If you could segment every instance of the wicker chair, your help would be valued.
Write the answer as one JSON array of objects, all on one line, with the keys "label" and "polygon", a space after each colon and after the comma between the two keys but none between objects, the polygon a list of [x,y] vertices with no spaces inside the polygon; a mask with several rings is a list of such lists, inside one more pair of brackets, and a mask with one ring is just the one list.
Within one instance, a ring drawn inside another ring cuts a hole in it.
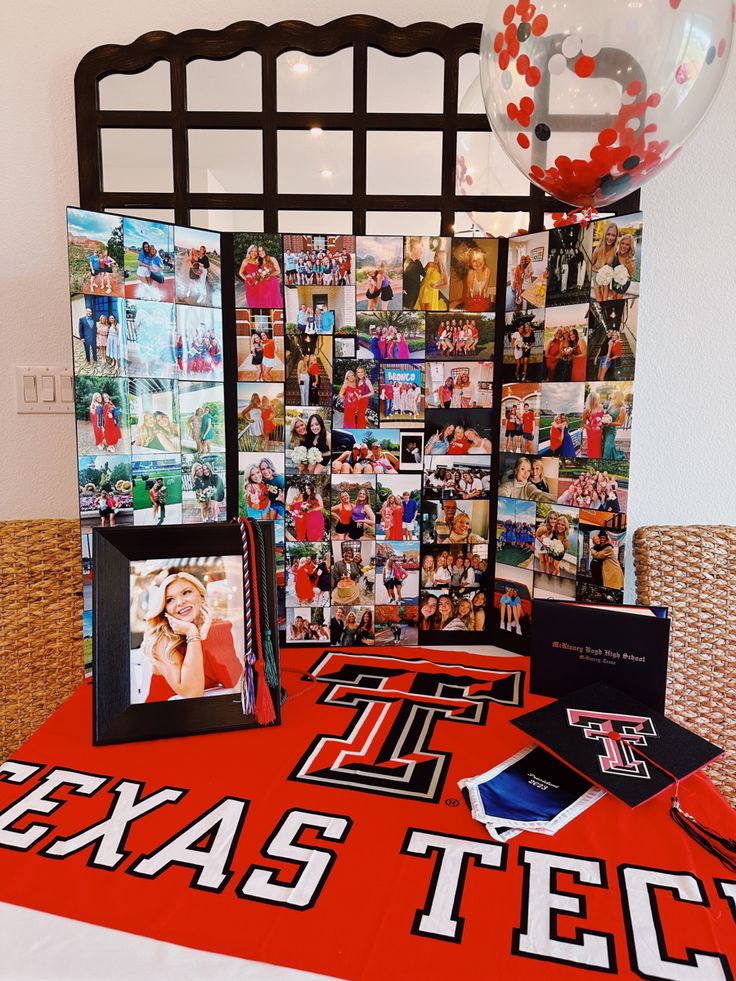
[{"label": "wicker chair", "polygon": [[736,584],[736,527],[717,525],[655,526],[638,528],[633,541],[637,603],[644,605],[663,605],[669,607],[671,619],[670,649],[667,694],[667,715],[724,748],[725,754],[707,768],[707,773],[731,804],[736,806]]},{"label": "wicker chair", "polygon": [[74,691],[84,678],[82,635],[82,584],[79,522],[71,520],[0,521],[0,678],[0,761],[5,759]]}]

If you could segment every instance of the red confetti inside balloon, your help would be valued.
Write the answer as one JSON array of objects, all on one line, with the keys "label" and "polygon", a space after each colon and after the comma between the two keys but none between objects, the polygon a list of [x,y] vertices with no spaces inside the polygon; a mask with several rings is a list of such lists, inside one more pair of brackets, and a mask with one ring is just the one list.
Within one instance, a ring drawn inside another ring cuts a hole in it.
[{"label": "red confetti inside balloon", "polygon": [[725,39],[721,39],[718,44],[717,51],[718,57],[723,57],[726,49],[726,43]]},{"label": "red confetti inside balloon", "polygon": [[509,24],[506,28],[504,35],[505,40],[508,45],[512,39],[517,39],[516,28],[514,24]]},{"label": "red confetti inside balloon", "polygon": [[530,125],[530,114],[520,112],[517,118],[519,125],[525,128]]},{"label": "red confetti inside balloon", "polygon": [[509,102],[506,109],[509,119],[513,121],[513,120],[517,119],[519,110],[515,103]]},{"label": "red confetti inside balloon", "polygon": [[608,128],[601,131],[598,136],[598,142],[604,146],[610,146],[617,140],[617,131],[611,128]]},{"label": "red confetti inside balloon", "polygon": [[574,70],[577,75],[582,78],[589,77],[595,69],[596,63],[594,58],[582,54],[576,61]]},{"label": "red confetti inside balloon", "polygon": [[648,96],[647,101],[647,105],[652,108],[656,108],[661,102],[661,97],[659,93],[653,93]]},{"label": "red confetti inside balloon", "polygon": [[680,6],[681,0],[669,0],[670,5],[673,10],[677,10]]},{"label": "red confetti inside balloon", "polygon": [[530,141],[526,134],[520,132],[517,136],[517,141],[520,146],[524,149],[528,149],[530,145]]},{"label": "red confetti inside balloon", "polygon": [[511,41],[508,42],[508,52],[512,58],[517,56],[520,50],[520,46],[518,38],[514,37]]},{"label": "red confetti inside balloon", "polygon": [[503,16],[503,21],[504,25],[510,25],[514,19],[515,13],[515,9],[513,3],[505,9]]},{"label": "red confetti inside balloon", "polygon": [[530,61],[528,55],[524,54],[520,54],[516,61],[518,71],[523,75],[527,73],[530,67]]},{"label": "red confetti inside balloon", "polygon": [[536,66],[531,66],[525,75],[525,80],[530,87],[535,87],[541,80],[541,70]]},{"label": "red confetti inside balloon", "polygon": [[519,107],[522,112],[530,116],[534,111],[535,105],[534,100],[527,96],[526,96],[520,100]]},{"label": "red confetti inside balloon", "polygon": [[541,14],[532,20],[532,34],[537,37],[541,36],[546,32],[548,25],[548,19],[546,15]]},{"label": "red confetti inside balloon", "polygon": [[689,78],[689,70],[687,64],[681,64],[676,70],[675,75],[675,79],[677,83],[681,85],[687,82]]},{"label": "red confetti inside balloon", "polygon": [[496,36],[494,40],[494,51],[498,54],[502,50],[504,43],[504,36],[500,31]]},{"label": "red confetti inside balloon", "polygon": [[498,56],[498,66],[501,71],[505,71],[508,67],[510,61],[510,57],[508,51],[502,50]]},{"label": "red confetti inside balloon", "polygon": [[630,82],[627,87],[626,91],[628,95],[635,97],[641,93],[643,87],[641,82],[637,80]]}]

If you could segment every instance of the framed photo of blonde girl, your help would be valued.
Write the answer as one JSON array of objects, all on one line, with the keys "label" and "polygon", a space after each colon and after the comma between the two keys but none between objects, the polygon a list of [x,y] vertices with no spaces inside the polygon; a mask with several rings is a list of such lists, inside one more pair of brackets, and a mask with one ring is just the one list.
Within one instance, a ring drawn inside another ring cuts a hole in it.
[{"label": "framed photo of blonde girl", "polygon": [[[101,744],[247,728],[257,725],[254,715],[245,715],[242,692],[247,648],[254,642],[253,618],[245,619],[243,597],[243,554],[239,529],[234,526],[191,526],[183,538],[176,528],[162,528],[154,537],[142,529],[105,528],[94,530],[95,574],[93,587],[94,661],[93,742]],[[258,527],[264,539],[267,566],[253,571],[251,593],[262,630],[276,624],[275,567],[272,527],[265,525]],[[277,724],[280,720],[278,685],[269,689]],[[275,656],[271,665],[278,676],[278,644]],[[255,685],[261,684],[261,674],[255,673]]]}]

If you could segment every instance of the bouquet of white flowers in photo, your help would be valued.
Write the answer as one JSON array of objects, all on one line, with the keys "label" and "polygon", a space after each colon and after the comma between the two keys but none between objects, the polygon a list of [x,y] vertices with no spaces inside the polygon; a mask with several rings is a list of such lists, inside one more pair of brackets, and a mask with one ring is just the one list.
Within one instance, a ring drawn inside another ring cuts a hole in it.
[{"label": "bouquet of white flowers in photo", "polygon": [[619,264],[613,269],[612,274],[613,282],[618,286],[626,286],[630,281],[630,277],[628,269],[623,264]]},{"label": "bouquet of white flowers in photo", "polygon": [[611,425],[613,422],[612,416],[607,413],[601,418],[601,426]]},{"label": "bouquet of white flowers in photo", "polygon": [[322,454],[321,450],[318,450],[316,446],[311,446],[307,452],[307,463],[312,467],[316,466],[318,463],[322,463]]},{"label": "bouquet of white flowers in photo", "polygon": [[595,279],[596,285],[603,287],[610,286],[614,278],[614,269],[608,264],[606,264],[597,271]]},{"label": "bouquet of white flowers in photo", "polygon": [[[308,452],[306,447],[302,446],[297,446],[292,451],[292,461],[297,466],[302,466],[307,464],[308,460]],[[321,453],[320,458],[321,460]]]},{"label": "bouquet of white flowers in photo", "polygon": [[564,545],[559,541],[548,536],[544,536],[541,540],[543,551],[550,555],[553,559],[558,560],[562,559],[565,553]]}]

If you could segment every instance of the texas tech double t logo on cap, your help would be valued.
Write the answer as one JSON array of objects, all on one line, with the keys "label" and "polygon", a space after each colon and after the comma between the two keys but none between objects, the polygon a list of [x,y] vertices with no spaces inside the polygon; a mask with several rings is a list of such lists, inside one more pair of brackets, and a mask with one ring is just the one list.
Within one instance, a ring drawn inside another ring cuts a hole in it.
[{"label": "texas tech double t logo on cap", "polygon": [[402,659],[329,651],[311,668],[311,676],[327,685],[317,703],[355,708],[355,714],[342,735],[317,735],[291,775],[291,779],[407,798],[438,801],[450,761],[450,753],[430,748],[436,724],[443,721],[483,726],[491,703],[514,706],[521,704],[524,671],[496,670],[435,663],[420,659]]},{"label": "texas tech double t logo on cap", "polygon": [[650,774],[645,760],[637,756],[634,747],[647,747],[647,737],[657,737],[657,732],[650,717],[631,715],[622,715],[568,708],[567,715],[569,725],[583,729],[585,738],[598,741],[603,752],[597,757],[601,771],[606,774],[649,779]]}]

